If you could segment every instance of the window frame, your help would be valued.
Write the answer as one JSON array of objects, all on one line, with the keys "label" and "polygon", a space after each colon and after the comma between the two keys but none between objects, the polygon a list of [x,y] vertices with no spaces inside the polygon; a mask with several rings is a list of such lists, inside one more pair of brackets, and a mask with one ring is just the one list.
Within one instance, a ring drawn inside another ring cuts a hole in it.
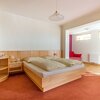
[{"label": "window frame", "polygon": [[81,34],[76,36],[76,40],[78,41],[89,40],[91,39],[91,34],[89,33],[87,34]]}]

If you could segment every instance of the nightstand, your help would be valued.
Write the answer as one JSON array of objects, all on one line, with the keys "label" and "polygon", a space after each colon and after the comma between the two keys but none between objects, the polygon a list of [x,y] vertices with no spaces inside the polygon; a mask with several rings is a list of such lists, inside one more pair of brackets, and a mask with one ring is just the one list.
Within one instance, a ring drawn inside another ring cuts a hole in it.
[{"label": "nightstand", "polygon": [[17,61],[15,62],[9,62],[9,73],[16,73],[24,71],[22,69],[22,62],[21,61]]},{"label": "nightstand", "polygon": [[1,82],[7,79],[9,74],[8,71],[8,57],[4,57],[6,56],[2,57],[4,56],[0,57],[0,82]]}]

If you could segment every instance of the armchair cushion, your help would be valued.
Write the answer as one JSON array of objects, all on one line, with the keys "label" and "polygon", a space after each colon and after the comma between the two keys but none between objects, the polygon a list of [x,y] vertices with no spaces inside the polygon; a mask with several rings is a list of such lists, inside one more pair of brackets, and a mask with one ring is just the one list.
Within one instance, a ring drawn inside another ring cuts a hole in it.
[{"label": "armchair cushion", "polygon": [[82,54],[74,54],[74,57],[81,57]]},{"label": "armchair cushion", "polygon": [[70,51],[69,57],[72,59],[81,60],[82,54],[77,54],[72,51]]}]

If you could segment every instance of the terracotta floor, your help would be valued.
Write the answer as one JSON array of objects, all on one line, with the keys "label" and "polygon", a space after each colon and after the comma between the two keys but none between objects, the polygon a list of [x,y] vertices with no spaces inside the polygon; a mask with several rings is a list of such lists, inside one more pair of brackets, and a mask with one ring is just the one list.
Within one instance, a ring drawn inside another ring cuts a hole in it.
[{"label": "terracotta floor", "polygon": [[1,83],[0,84],[0,100],[100,100],[100,76],[84,76],[80,79],[74,81],[58,87],[49,91],[44,93],[40,91],[34,83],[24,74],[20,75],[17,75],[9,77],[10,78],[5,81]]}]

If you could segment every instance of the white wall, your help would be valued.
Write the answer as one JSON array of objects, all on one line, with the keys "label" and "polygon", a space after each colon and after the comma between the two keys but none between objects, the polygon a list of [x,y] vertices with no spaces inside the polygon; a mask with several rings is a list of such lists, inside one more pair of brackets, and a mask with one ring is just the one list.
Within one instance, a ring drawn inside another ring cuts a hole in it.
[{"label": "white wall", "polygon": [[54,24],[49,23],[44,21],[35,20],[21,16],[12,14],[11,13],[7,13],[1,12],[0,15],[0,50],[60,50],[60,27]]},{"label": "white wall", "polygon": [[[100,39],[99,34],[100,36],[100,31],[98,30],[96,31],[87,32],[90,33],[92,37],[91,38],[90,40],[85,40],[77,41],[76,38],[77,35],[73,35],[72,44],[72,49],[77,53],[82,53],[82,55],[83,61],[87,61],[89,59],[87,57],[89,53],[90,57],[90,61],[99,62],[100,64],[99,60],[100,54]],[[86,32],[85,34],[87,34]]]}]

